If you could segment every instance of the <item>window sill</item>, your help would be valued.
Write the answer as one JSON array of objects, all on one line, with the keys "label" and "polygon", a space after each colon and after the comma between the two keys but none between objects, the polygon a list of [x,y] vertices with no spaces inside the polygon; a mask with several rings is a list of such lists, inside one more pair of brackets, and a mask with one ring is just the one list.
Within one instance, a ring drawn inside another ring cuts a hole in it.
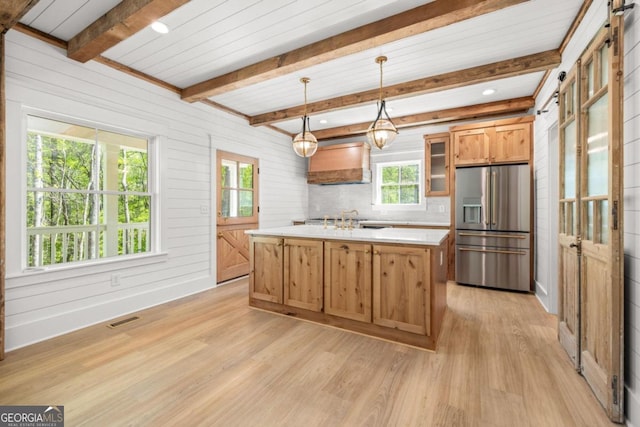
[{"label": "window sill", "polygon": [[159,253],[136,255],[87,262],[27,269],[23,270],[22,273],[10,274],[6,276],[6,288],[9,289],[38,284],[47,281],[52,281],[113,272],[114,271],[159,263],[165,263],[168,259],[168,253],[164,252]]}]

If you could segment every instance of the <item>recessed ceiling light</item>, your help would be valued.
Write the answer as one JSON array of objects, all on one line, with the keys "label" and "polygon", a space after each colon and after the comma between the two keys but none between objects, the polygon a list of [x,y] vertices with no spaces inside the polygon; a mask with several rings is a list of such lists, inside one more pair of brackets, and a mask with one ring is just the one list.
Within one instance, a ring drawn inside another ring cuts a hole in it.
[{"label": "recessed ceiling light", "polygon": [[169,32],[169,28],[163,23],[159,21],[156,21],[151,24],[151,28],[158,33],[162,34],[166,34]]},{"label": "recessed ceiling light", "polygon": [[322,119],[318,122],[321,124],[326,124],[329,122],[325,119]]},{"label": "recessed ceiling light", "polygon": [[494,94],[496,91],[497,90],[493,89],[489,88],[491,89],[486,89],[481,93],[486,96]]}]

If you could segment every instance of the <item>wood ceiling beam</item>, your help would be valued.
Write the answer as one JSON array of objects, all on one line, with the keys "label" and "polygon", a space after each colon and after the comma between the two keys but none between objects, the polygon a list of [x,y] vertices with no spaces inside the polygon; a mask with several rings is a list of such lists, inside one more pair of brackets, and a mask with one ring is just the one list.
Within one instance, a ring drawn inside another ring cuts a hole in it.
[{"label": "wood ceiling beam", "polygon": [[204,98],[214,96],[284,75],[325,62],[369,49],[404,38],[446,26],[530,0],[435,0],[435,1],[395,15],[302,47],[185,88],[182,93],[182,98],[190,103]]},{"label": "wood ceiling beam", "polygon": [[[383,97],[388,100],[394,98],[398,99],[416,95],[436,92],[494,80],[506,78],[556,68],[561,62],[561,56],[558,50],[552,50],[461,70],[423,78],[390,86],[383,88]],[[307,104],[307,114],[313,114],[332,111],[372,102],[379,100],[379,88]],[[249,121],[251,125],[256,126],[271,124],[304,116],[304,104],[294,107],[253,116]]]},{"label": "wood ceiling beam", "polygon": [[[532,97],[517,98],[475,105],[439,110],[394,118],[391,119],[398,129],[435,124],[449,123],[455,121],[481,118],[499,115],[512,114],[521,112],[525,112],[534,107],[535,103]],[[313,131],[314,136],[319,140],[325,140],[365,134],[371,122],[357,124]]]},{"label": "wood ceiling beam", "polygon": [[68,57],[84,63],[99,56],[105,51],[131,36],[189,1],[190,0],[124,0],[68,41]]},{"label": "wood ceiling beam", "polygon": [[0,34],[4,34],[16,24],[39,0],[3,0],[0,10]]}]

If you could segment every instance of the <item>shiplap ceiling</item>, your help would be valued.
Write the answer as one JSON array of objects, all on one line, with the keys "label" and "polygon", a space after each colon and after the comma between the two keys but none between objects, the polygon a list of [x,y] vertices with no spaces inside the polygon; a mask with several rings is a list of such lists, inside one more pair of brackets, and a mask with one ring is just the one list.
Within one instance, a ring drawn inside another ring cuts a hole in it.
[{"label": "shiplap ceiling", "polygon": [[[497,10],[427,31],[381,44],[374,39],[351,53],[327,59],[251,84],[242,84],[205,99],[250,118],[285,110],[285,119],[265,123],[292,134],[300,132],[300,117],[287,110],[303,104],[303,86],[299,79],[304,76],[312,78],[308,88],[309,104],[378,89],[379,68],[375,61],[376,56],[385,55],[390,59],[384,65],[384,87],[391,86],[558,49],[583,5],[584,0],[489,0],[470,2],[462,0],[175,0],[124,0],[40,0],[19,21],[25,28],[34,29],[58,39],[68,42],[113,9],[131,4],[154,3],[174,9],[160,19],[172,30],[163,36],[146,27],[124,37],[99,54],[103,57],[180,89],[184,89],[380,20],[389,23],[393,16],[430,3],[433,7],[469,4],[494,3]],[[400,94],[388,97],[387,106],[392,118],[498,101],[532,96],[544,75],[545,70],[533,70],[524,74],[487,81],[431,88],[428,93]],[[311,114],[311,129],[316,131],[372,121],[377,111],[375,99],[361,103],[355,102]],[[495,89],[494,95],[483,96],[482,91],[487,88]]]}]

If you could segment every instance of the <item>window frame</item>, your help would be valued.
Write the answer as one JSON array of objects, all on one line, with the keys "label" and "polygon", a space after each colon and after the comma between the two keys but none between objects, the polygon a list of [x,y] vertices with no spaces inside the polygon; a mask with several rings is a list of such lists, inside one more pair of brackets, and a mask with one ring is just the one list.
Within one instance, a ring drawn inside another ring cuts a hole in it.
[{"label": "window frame", "polygon": [[[166,178],[160,172],[166,163],[166,126],[138,117],[132,117],[109,111],[96,111],[96,117],[105,118],[114,123],[123,123],[120,127],[89,118],[83,118],[78,115],[65,114],[16,104],[9,105],[7,116],[19,117],[20,129],[11,129],[8,133],[19,145],[18,161],[13,176],[18,176],[19,186],[15,186],[15,191],[9,191],[7,199],[18,201],[19,208],[12,212],[12,216],[19,216],[20,229],[16,231],[14,240],[19,242],[20,249],[7,258],[7,278],[23,278],[19,283],[29,284],[37,278],[28,279],[24,274],[30,277],[63,270],[69,277],[81,276],[105,269],[121,268],[164,262],[169,258],[166,252],[167,242],[166,233],[163,232],[166,215],[166,204],[161,189],[166,187]],[[121,255],[33,267],[28,267],[27,204],[27,128],[28,116],[35,116],[82,126],[94,127],[104,131],[121,133],[147,139],[148,143],[148,191],[151,199],[149,224],[150,244],[148,252]],[[15,152],[7,153],[7,158],[16,158]],[[79,102],[76,111],[81,113],[83,106]]]},{"label": "window frame", "polygon": [[[424,161],[421,159],[411,159],[409,160],[393,160],[378,162],[373,165],[374,169],[373,175],[372,196],[372,209],[376,211],[395,211],[426,210],[426,200],[424,196]],[[418,165],[418,177],[416,183],[418,186],[418,203],[413,204],[385,204],[381,203],[382,169],[386,167],[401,166],[408,166],[411,165]]]}]

